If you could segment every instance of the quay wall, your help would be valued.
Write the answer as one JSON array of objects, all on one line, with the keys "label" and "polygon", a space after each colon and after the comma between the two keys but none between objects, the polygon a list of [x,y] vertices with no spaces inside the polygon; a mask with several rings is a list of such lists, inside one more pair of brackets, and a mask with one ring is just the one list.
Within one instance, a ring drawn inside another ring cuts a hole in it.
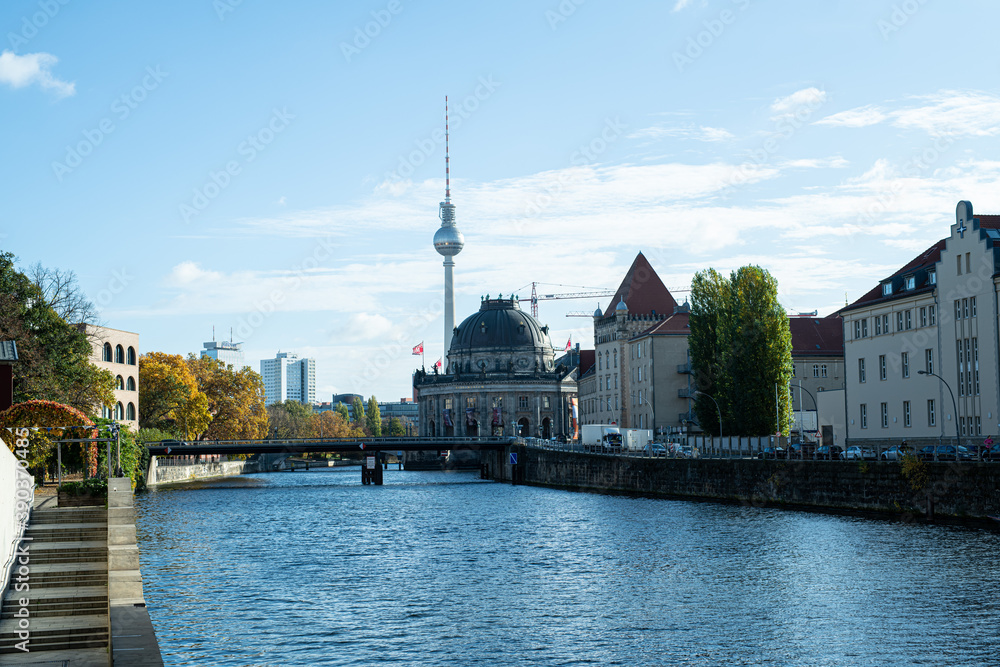
[{"label": "quay wall", "polygon": [[[807,509],[888,513],[906,515],[978,518],[1000,515],[1000,464],[976,462],[925,462],[906,472],[898,462],[788,461],[745,459],[673,459],[618,456],[543,449],[514,445],[505,452],[484,453],[485,473],[494,480],[589,492],[626,493],[677,498],[715,500],[759,506],[781,506]],[[517,465],[510,465],[511,452],[517,455]]]},{"label": "quay wall", "polygon": [[151,457],[146,484],[151,487],[163,484],[175,484],[243,474],[260,472],[257,461],[234,461],[210,462],[187,465],[160,465],[156,457]]}]

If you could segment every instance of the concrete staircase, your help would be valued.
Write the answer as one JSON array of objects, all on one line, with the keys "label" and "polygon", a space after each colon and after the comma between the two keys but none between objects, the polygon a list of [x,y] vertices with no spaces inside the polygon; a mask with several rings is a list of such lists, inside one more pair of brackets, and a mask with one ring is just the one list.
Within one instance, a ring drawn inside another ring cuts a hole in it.
[{"label": "concrete staircase", "polygon": [[[107,509],[103,507],[34,509],[25,534],[29,539],[29,591],[18,593],[14,589],[18,576],[15,571],[10,588],[0,608],[0,665],[14,664],[31,656],[32,660],[56,658],[55,652],[82,658],[84,654],[107,656],[109,643],[108,548]],[[18,621],[14,614],[22,609],[17,601],[21,596],[29,599],[29,654],[16,649]],[[83,664],[71,660],[69,664]]]}]

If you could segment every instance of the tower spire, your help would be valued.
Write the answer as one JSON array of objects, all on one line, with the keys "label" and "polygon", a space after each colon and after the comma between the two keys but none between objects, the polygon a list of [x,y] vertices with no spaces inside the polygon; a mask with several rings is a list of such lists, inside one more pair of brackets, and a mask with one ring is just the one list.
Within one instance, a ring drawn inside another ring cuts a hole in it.
[{"label": "tower spire", "polygon": [[446,356],[449,351],[454,329],[454,290],[453,279],[454,257],[464,248],[464,237],[455,225],[455,207],[450,200],[450,157],[448,113],[448,96],[445,100],[445,124],[446,148],[445,157],[446,181],[445,200],[439,204],[439,217],[442,223],[434,236],[433,243],[437,252],[444,257],[443,265],[445,270],[444,291],[444,348]]},{"label": "tower spire", "polygon": [[448,103],[448,97],[446,94],[445,101],[445,130],[446,148],[445,157],[446,179],[446,186],[445,201],[450,203],[450,165],[449,142],[449,126]]}]

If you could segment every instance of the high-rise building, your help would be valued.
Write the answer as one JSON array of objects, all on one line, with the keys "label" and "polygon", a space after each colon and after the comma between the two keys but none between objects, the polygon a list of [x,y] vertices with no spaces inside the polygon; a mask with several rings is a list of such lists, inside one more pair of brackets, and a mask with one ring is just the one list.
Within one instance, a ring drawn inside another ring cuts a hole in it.
[{"label": "high-rise building", "polygon": [[274,359],[260,360],[260,372],[265,386],[265,404],[269,405],[289,400],[293,400],[310,404],[315,402],[315,360],[310,358],[299,359],[297,354],[279,352]]},{"label": "high-rise building", "polygon": [[235,371],[241,370],[247,366],[242,348],[242,342],[220,341],[211,341],[203,343],[204,348],[201,352],[201,356],[208,357],[221,361],[232,366]]}]

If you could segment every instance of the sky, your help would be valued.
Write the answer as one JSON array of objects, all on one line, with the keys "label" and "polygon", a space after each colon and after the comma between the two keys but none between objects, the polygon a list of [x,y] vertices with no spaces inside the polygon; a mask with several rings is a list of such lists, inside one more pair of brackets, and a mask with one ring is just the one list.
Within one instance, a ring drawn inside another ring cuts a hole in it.
[{"label": "sky", "polygon": [[[424,342],[428,367],[443,354],[443,267],[431,243],[444,190],[444,96],[450,98],[452,199],[466,246],[456,258],[456,322],[472,314],[485,294],[529,296],[532,281],[544,295],[616,288],[637,253],[642,251],[680,302],[695,271],[759,264],[775,275],[787,311],[833,313],[947,233],[957,201],[967,199],[982,213],[1000,213],[998,52],[991,47],[1000,6],[987,0],[770,0],[677,0],[613,3],[590,0],[511,0],[507,2],[182,0],[163,3],[4,0],[0,8],[0,250],[14,252],[22,269],[36,262],[74,272],[107,326],[139,333],[142,352],[192,353],[212,338],[241,340],[251,366],[284,350],[317,361],[317,401],[346,391],[393,401],[411,395],[412,346]],[[593,348],[592,320],[567,314],[607,307],[607,299],[541,300],[539,313],[558,349],[568,340]]]}]

